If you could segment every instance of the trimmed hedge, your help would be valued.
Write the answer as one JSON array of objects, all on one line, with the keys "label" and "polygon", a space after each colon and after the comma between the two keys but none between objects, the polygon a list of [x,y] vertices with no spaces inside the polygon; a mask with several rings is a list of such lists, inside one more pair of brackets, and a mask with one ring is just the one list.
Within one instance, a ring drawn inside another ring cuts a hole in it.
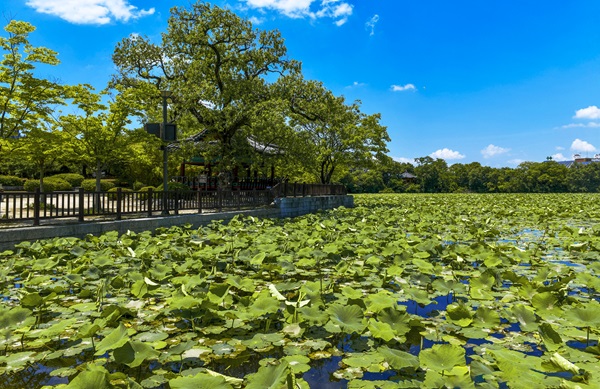
[{"label": "trimmed hedge", "polygon": [[[116,201],[117,199],[117,195],[116,193],[118,189],[117,187],[113,187],[108,190],[108,196],[107,196],[110,201]],[[130,193],[134,191],[128,188],[121,188],[122,193]]]},{"label": "trimmed hedge", "polygon": [[4,186],[23,186],[26,179],[21,178],[16,176],[0,175],[0,184]]},{"label": "trimmed hedge", "polygon": [[[70,183],[64,180],[49,177],[43,180],[44,188],[44,193],[56,191],[68,191],[73,189]],[[40,180],[26,180],[23,186],[26,191],[34,192],[40,185]]]},{"label": "trimmed hedge", "polygon": [[[147,186],[139,189],[139,192],[148,192],[151,188],[153,192],[157,190],[155,187],[151,186]],[[148,194],[146,193],[139,193],[139,195],[138,195],[140,200],[144,201],[148,199]]]},{"label": "trimmed hedge", "polygon": [[[81,186],[85,191],[92,192],[96,190],[96,179],[86,179],[82,181]],[[115,187],[113,180],[101,179],[100,182],[101,187],[101,191],[107,191]]]},{"label": "trimmed hedge", "polygon": [[[184,192],[191,191],[191,189],[188,185],[176,182],[169,182],[168,185],[168,191],[179,191]],[[158,191],[163,191],[164,189],[163,185],[161,184],[155,189]]]},{"label": "trimmed hedge", "polygon": [[71,187],[81,187],[81,184],[84,179],[84,176],[80,174],[74,173],[61,173],[63,174],[58,174],[47,177],[50,178],[55,178],[64,180],[68,182],[73,186]]}]

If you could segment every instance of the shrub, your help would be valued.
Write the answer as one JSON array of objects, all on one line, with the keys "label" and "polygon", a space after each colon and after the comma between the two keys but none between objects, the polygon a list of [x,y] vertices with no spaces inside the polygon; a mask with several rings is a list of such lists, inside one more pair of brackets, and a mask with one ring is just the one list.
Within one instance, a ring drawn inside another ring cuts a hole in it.
[{"label": "shrub", "polygon": [[[92,192],[95,191],[96,187],[96,180],[94,179],[86,179],[82,181],[81,186],[86,191]],[[100,179],[100,183],[101,187],[101,191],[107,191],[110,189],[115,187],[113,180]]]},{"label": "shrub", "polygon": [[[72,187],[70,183],[62,179],[52,178],[49,177],[43,180],[44,186],[44,193],[56,191],[65,191],[72,190]],[[23,186],[25,190],[32,192],[39,188],[40,184],[40,180],[26,180]]]},{"label": "shrub", "polygon": [[133,189],[134,191],[138,191],[145,187],[147,187],[147,185],[141,182],[137,181],[135,181],[133,185]]},{"label": "shrub", "polygon": [[70,183],[72,187],[80,187],[84,178],[84,176],[80,174],[74,173],[65,173],[61,174],[57,174],[52,176],[47,177],[53,179],[55,178],[64,180]]},{"label": "shrub", "polygon": [[393,189],[391,188],[385,188],[381,190],[380,189],[379,193],[395,193]]},{"label": "shrub", "polygon": [[151,188],[154,191],[158,190],[155,187],[151,186],[146,186],[139,189],[139,192],[145,192],[147,193],[139,193],[138,196],[139,196],[138,198],[143,201],[147,200],[148,196],[147,192],[148,192]]},{"label": "shrub", "polygon": [[25,179],[16,176],[12,176],[0,175],[0,184],[4,186],[23,186],[25,181]]},{"label": "shrub", "polygon": [[[175,182],[172,182],[168,183],[168,191],[180,191],[182,192],[191,191],[191,189],[188,185],[181,183]],[[158,191],[163,191],[164,189],[163,185],[161,184],[155,189]]]},{"label": "shrub", "polygon": [[[116,201],[117,199],[117,193],[116,193],[119,188],[113,187],[108,190],[108,199],[111,201]],[[122,193],[130,193],[134,191],[128,188],[121,188]]]}]

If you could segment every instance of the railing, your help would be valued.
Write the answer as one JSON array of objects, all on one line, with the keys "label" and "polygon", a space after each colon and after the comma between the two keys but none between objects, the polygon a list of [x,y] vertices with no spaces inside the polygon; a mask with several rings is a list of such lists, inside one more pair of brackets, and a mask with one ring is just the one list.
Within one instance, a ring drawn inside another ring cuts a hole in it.
[{"label": "railing", "polygon": [[345,185],[325,184],[316,184],[294,183],[285,182],[275,185],[271,190],[273,197],[297,197],[314,196],[337,195],[346,195],[347,191]]},{"label": "railing", "polygon": [[[218,188],[218,182],[219,178],[214,176],[201,178],[197,177],[179,176],[170,177],[171,181],[187,185],[190,189],[195,190],[216,191]],[[261,178],[244,178],[233,182],[230,184],[231,190],[264,190],[269,189],[278,183],[278,180]]]},{"label": "railing", "polygon": [[61,191],[45,193],[8,192],[0,193],[0,222],[33,221],[33,225],[39,225],[41,220],[67,218],[75,218],[82,223],[86,218],[111,217],[120,221],[124,215],[136,215],[148,217],[172,212],[177,215],[181,211],[191,210],[200,213],[208,211],[221,211],[225,209],[238,209],[268,205],[273,201],[272,193],[268,190],[208,191],[203,190],[182,192],[178,191],[123,191],[119,188],[116,192],[86,192],[81,189],[77,191]]},{"label": "railing", "polygon": [[123,191],[120,187],[114,192],[86,192],[82,189],[75,191],[59,191],[47,193],[40,193],[39,189],[35,192],[0,192],[0,222],[12,222],[33,221],[33,225],[40,225],[40,220],[59,219],[75,219],[81,222],[87,219],[110,218],[120,220],[126,215],[134,215],[138,217],[150,217],[158,215],[177,214],[181,211],[193,211],[198,213],[257,207],[271,204],[274,198],[334,195],[347,195],[346,187],[341,185],[305,184],[282,182],[272,188],[260,190],[256,189],[248,190],[241,186],[236,190],[223,191],[215,190],[173,191]]}]

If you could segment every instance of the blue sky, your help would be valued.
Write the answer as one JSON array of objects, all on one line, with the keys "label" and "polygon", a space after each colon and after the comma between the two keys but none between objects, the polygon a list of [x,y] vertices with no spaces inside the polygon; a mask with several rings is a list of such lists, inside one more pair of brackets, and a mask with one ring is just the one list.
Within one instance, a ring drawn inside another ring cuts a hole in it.
[{"label": "blue sky", "polygon": [[[361,100],[364,113],[380,113],[391,138],[389,155],[401,162],[428,155],[445,159],[449,164],[476,162],[495,167],[515,166],[524,161],[542,161],[551,155],[557,160],[569,159],[576,153],[591,157],[600,151],[600,3],[596,0],[551,1],[388,0],[215,0],[214,4],[231,9],[243,17],[251,19],[258,29],[280,29],[291,58],[301,61],[306,78],[320,80],[336,94],[345,96],[348,101]],[[89,83],[101,90],[114,72],[111,56],[115,44],[133,32],[158,41],[165,30],[171,6],[188,6],[189,0],[5,0],[0,5],[0,10],[6,18],[28,21],[37,27],[30,40],[35,45],[45,46],[58,52],[61,64],[56,67],[40,69],[41,75],[58,78],[65,84]]]}]

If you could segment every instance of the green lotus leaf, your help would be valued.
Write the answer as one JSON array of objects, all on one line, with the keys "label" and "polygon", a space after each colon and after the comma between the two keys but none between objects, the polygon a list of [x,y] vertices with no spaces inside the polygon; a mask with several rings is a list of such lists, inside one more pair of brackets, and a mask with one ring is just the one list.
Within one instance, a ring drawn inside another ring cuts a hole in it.
[{"label": "green lotus leaf", "polygon": [[413,387],[418,388],[420,384],[413,384],[410,386],[401,386],[397,383],[388,381],[384,381],[380,380],[370,381],[359,379],[354,379],[350,381],[349,380],[347,388],[350,389],[395,389],[407,387]]},{"label": "green lotus leaf", "polygon": [[0,307],[0,329],[13,328],[18,328],[19,326],[26,325],[26,323],[35,320],[32,316],[32,312],[28,309],[19,307],[15,307],[10,309],[7,309]]},{"label": "green lotus leaf", "polygon": [[109,373],[103,366],[88,365],[86,369],[77,375],[66,387],[66,389],[110,389],[114,386],[110,385]]},{"label": "green lotus leaf", "polygon": [[419,358],[420,364],[428,369],[431,369],[440,372],[445,372],[450,370],[456,366],[466,366],[465,355],[465,349],[459,346],[448,344],[438,344],[431,347],[433,348],[422,350],[419,354]]},{"label": "green lotus leaf", "polygon": [[560,336],[552,327],[549,323],[543,323],[539,325],[539,332],[542,339],[547,350],[551,352],[555,351],[560,348],[564,344]]},{"label": "green lotus leaf", "polygon": [[233,389],[233,386],[226,382],[225,378],[218,376],[213,376],[209,374],[205,373],[200,373],[190,377],[180,377],[173,379],[169,380],[169,385],[171,389],[197,389],[201,388],[220,389]]},{"label": "green lotus leaf", "polygon": [[175,309],[190,309],[198,306],[203,303],[203,299],[190,296],[185,296],[175,295],[167,300],[167,303],[170,308]]},{"label": "green lotus leaf", "polygon": [[370,366],[374,365],[378,365],[384,361],[384,357],[380,353],[374,352],[370,352],[368,353],[354,353],[350,354],[341,361],[346,365],[352,367],[358,367],[367,370]]},{"label": "green lotus leaf", "polygon": [[366,325],[363,318],[363,313],[360,307],[356,305],[348,305],[332,304],[327,310],[330,319],[328,323],[332,325],[326,329],[330,330],[330,327],[335,332],[351,333],[356,332],[360,334],[365,329]]},{"label": "green lotus leaf", "polygon": [[470,376],[470,372],[468,366],[454,366],[451,370],[442,372],[434,370],[428,370],[426,373],[425,379],[423,382],[425,388],[455,388],[474,389],[475,386]]},{"label": "green lotus leaf", "polygon": [[309,364],[311,360],[307,357],[303,355],[289,355],[281,359],[288,363],[294,375],[295,374],[301,374],[307,372],[312,368]]},{"label": "green lotus leaf", "polygon": [[537,314],[544,318],[555,317],[560,317],[561,311],[558,307],[558,299],[553,292],[543,292],[537,294],[532,297],[531,302],[532,306],[536,309]]},{"label": "green lotus leaf", "polygon": [[39,293],[35,292],[32,293],[29,293],[22,298],[21,301],[21,305],[26,308],[36,308],[44,304],[44,298],[41,297]]},{"label": "green lotus leaf", "polygon": [[401,311],[395,308],[387,308],[380,312],[377,317],[380,322],[388,324],[393,330],[396,335],[402,336],[409,332],[411,328],[410,323],[410,316],[404,312]]},{"label": "green lotus leaf", "polygon": [[151,346],[146,343],[137,341],[128,341],[122,346],[113,350],[113,356],[116,362],[125,364],[131,367],[137,367],[144,361],[156,358],[160,353]]},{"label": "green lotus leaf", "polygon": [[264,349],[271,346],[275,343],[280,341],[284,339],[283,335],[277,333],[273,334],[268,334],[256,333],[251,339],[243,340],[241,343],[247,347],[256,350]]},{"label": "green lotus leaf", "polygon": [[281,304],[276,298],[272,297],[268,290],[262,290],[259,294],[255,300],[249,308],[248,311],[253,317],[259,317],[268,314],[276,313],[280,309]]},{"label": "green lotus leaf", "polygon": [[590,302],[583,306],[573,308],[564,312],[564,318],[568,320],[572,325],[579,327],[596,327],[600,326],[600,304],[594,302]]},{"label": "green lotus leaf", "polygon": [[430,293],[427,290],[415,288],[408,288],[404,290],[405,293],[407,298],[416,302],[423,305],[427,305],[431,303],[432,303],[431,297],[432,297]]},{"label": "green lotus leaf", "polygon": [[493,356],[500,371],[499,377],[508,382],[518,382],[523,387],[549,387],[553,385],[559,385],[561,379],[557,377],[549,377],[539,371],[543,371],[541,358],[533,356],[529,356],[521,352],[505,349],[494,349],[487,352]]},{"label": "green lotus leaf", "polygon": [[235,347],[232,346],[226,343],[217,343],[211,347],[214,353],[219,356],[231,354],[234,350],[235,352]]},{"label": "green lotus leaf", "polygon": [[349,286],[345,286],[341,291],[343,296],[344,295],[349,299],[360,299],[364,296],[362,290],[358,290],[353,288]]},{"label": "green lotus leaf", "polygon": [[273,366],[274,365],[265,366],[261,366],[256,373],[247,376],[247,382],[246,389],[278,389],[287,383],[288,377],[293,374],[287,362],[283,360],[279,365]]},{"label": "green lotus leaf", "polygon": [[489,328],[495,327],[500,325],[500,317],[497,311],[493,309],[483,306],[479,306],[475,314],[473,321],[473,325],[478,327]]},{"label": "green lotus leaf", "polygon": [[17,370],[20,370],[27,365],[35,360],[36,353],[32,351],[22,351],[24,352],[12,353],[3,358],[3,361],[6,365],[6,370],[9,372]]},{"label": "green lotus leaf", "polygon": [[96,345],[96,350],[95,354],[96,356],[104,354],[108,351],[113,350],[122,346],[129,341],[129,337],[127,329],[122,323],[116,328]]},{"label": "green lotus leaf", "polygon": [[305,306],[298,309],[302,321],[305,321],[313,325],[324,325],[329,318],[328,314],[323,310],[319,307],[315,305]]},{"label": "green lotus leaf", "polygon": [[153,374],[153,375],[141,381],[140,383],[143,388],[155,388],[162,387],[168,382],[169,382],[167,378],[162,374]]},{"label": "green lotus leaf", "polygon": [[517,304],[512,307],[511,311],[520,325],[521,330],[529,332],[537,330],[538,328],[536,316],[533,309],[522,304]]},{"label": "green lotus leaf", "polygon": [[502,264],[502,258],[499,256],[495,254],[490,254],[485,257],[484,262],[484,263],[487,268],[494,268],[501,264]]},{"label": "green lotus leaf", "polygon": [[471,277],[469,282],[470,286],[470,290],[469,290],[471,298],[479,300],[488,300],[493,299],[493,295],[490,291],[495,283],[495,277],[488,272],[484,272],[477,277],[475,276]]},{"label": "green lotus leaf", "polygon": [[377,351],[383,356],[385,361],[393,368],[396,369],[413,368],[415,369],[419,367],[419,358],[409,353],[403,351],[390,348],[386,346],[378,347]]},{"label": "green lotus leaf", "polygon": [[146,296],[148,294],[149,288],[147,283],[143,280],[137,280],[132,284],[131,288],[131,292],[134,296],[138,298],[142,298]]},{"label": "green lotus leaf", "polygon": [[397,306],[398,298],[393,296],[390,292],[385,290],[381,290],[374,294],[368,294],[366,304],[368,310],[376,313],[381,311],[384,309]]},{"label": "green lotus leaf", "polygon": [[431,263],[424,260],[418,257],[416,257],[416,255],[421,254],[427,254],[426,258],[429,257],[429,253],[414,253],[415,256],[412,260],[413,265],[415,265],[420,272],[424,274],[433,274],[434,270],[434,266]]},{"label": "green lotus leaf", "polygon": [[257,254],[250,260],[251,265],[260,266],[263,262],[266,257],[266,252],[261,252]]},{"label": "green lotus leaf", "polygon": [[462,304],[452,304],[448,305],[446,311],[449,321],[462,327],[467,327],[473,322],[473,318],[470,309]]},{"label": "green lotus leaf", "polygon": [[229,275],[225,281],[228,284],[237,289],[247,292],[251,292],[255,290],[255,285],[252,279],[248,278],[243,278],[238,275]]},{"label": "green lotus leaf", "polygon": [[384,322],[380,322],[372,318],[368,321],[368,328],[371,333],[373,337],[384,340],[384,341],[388,342],[395,337],[395,333],[390,325]]},{"label": "green lotus leaf", "polygon": [[559,354],[560,353],[554,352],[548,362],[543,363],[544,368],[552,372],[556,372],[560,371],[569,372],[575,375],[578,375],[582,373],[582,370],[574,364]]}]

